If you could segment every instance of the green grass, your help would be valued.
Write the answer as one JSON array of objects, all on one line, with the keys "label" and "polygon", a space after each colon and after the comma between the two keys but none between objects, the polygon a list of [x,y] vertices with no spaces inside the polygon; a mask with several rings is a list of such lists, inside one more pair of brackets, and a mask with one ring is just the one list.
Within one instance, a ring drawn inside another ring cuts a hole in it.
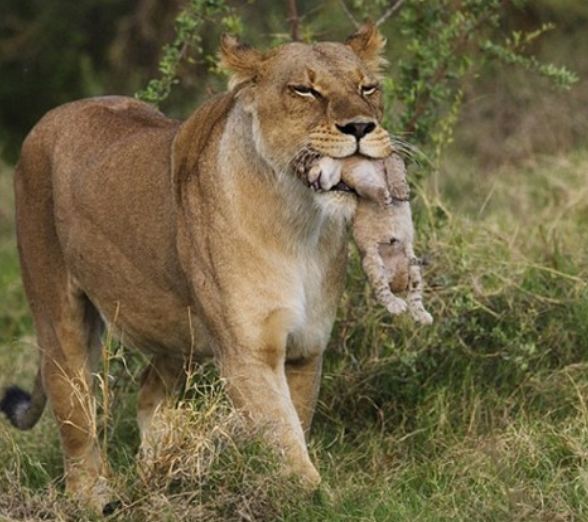
[{"label": "green grass", "polygon": [[[129,371],[119,361],[113,364],[117,407],[109,428],[109,455],[117,490],[128,507],[116,517],[121,520],[175,520],[252,519],[256,520],[509,521],[567,521],[588,519],[588,248],[588,152],[562,158],[540,157],[529,167],[479,173],[467,160],[454,159],[420,191],[415,218],[419,227],[419,251],[429,257],[427,303],[437,322],[430,328],[417,327],[405,318],[393,320],[372,300],[355,258],[349,269],[349,280],[327,361],[310,450],[324,477],[320,492],[310,498],[279,477],[273,455],[256,437],[232,444],[232,425],[227,425],[230,438],[213,439],[208,446],[215,457],[203,471],[190,473],[197,451],[190,451],[190,438],[177,442],[179,454],[190,455],[177,480],[168,481],[169,469],[145,482],[132,463],[138,435],[133,421],[138,361],[131,357]],[[60,493],[62,468],[56,430],[49,412],[32,432],[22,433],[0,424],[0,516],[22,519],[72,517],[75,510]],[[0,387],[15,381],[30,384],[36,365],[34,340],[19,277],[10,210],[9,170],[0,171]],[[201,440],[225,422],[227,411],[214,387],[213,399],[200,398],[181,415]],[[219,412],[203,423],[201,412]]]}]

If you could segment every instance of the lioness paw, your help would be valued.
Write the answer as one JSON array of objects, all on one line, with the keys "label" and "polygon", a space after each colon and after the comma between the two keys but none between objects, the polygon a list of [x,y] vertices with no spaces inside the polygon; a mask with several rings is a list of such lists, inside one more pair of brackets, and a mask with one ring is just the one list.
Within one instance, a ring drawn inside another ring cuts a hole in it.
[{"label": "lioness paw", "polygon": [[113,512],[119,504],[115,497],[113,490],[111,489],[107,480],[104,476],[99,476],[94,478],[83,475],[78,475],[73,481],[71,477],[66,478],[66,495],[82,507],[93,511],[97,514],[101,513],[107,515]]}]

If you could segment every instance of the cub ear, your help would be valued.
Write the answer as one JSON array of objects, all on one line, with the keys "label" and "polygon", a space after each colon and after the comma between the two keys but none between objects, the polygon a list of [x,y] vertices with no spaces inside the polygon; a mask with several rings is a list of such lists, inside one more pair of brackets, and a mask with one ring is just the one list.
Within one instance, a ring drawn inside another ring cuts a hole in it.
[{"label": "cub ear", "polygon": [[255,80],[259,72],[262,63],[264,59],[263,53],[241,42],[236,37],[224,33],[221,38],[219,54],[220,60],[220,66],[232,73],[229,83],[229,89],[233,89],[236,86],[245,82]]},{"label": "cub ear", "polygon": [[359,58],[363,60],[371,71],[376,74],[380,72],[381,67],[386,64],[386,60],[382,55],[386,40],[373,22],[369,21],[356,30],[358,31],[351,35],[346,39],[345,44],[351,48]]}]

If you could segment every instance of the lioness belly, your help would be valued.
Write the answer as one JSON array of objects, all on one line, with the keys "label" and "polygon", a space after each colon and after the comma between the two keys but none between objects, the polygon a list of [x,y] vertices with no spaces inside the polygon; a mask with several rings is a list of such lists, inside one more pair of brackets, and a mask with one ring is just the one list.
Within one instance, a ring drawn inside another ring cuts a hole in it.
[{"label": "lioness belly", "polygon": [[114,310],[111,302],[104,307],[100,300],[92,297],[113,337],[125,345],[153,355],[162,354],[174,357],[182,357],[192,354],[198,358],[212,356],[205,327],[191,311],[188,307],[180,307],[167,296],[160,295],[147,304],[134,303],[132,299],[115,303]]}]

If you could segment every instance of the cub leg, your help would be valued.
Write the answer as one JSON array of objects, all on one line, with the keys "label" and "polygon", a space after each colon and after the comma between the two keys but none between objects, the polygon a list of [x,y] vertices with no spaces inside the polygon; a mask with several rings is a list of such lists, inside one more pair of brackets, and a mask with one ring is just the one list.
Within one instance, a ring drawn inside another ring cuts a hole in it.
[{"label": "cub leg", "polygon": [[315,355],[299,360],[290,361],[286,363],[286,375],[291,397],[302,426],[306,439],[308,439],[311,425],[319,393],[322,364],[322,354],[320,355]]},{"label": "cub leg", "polygon": [[422,299],[422,294],[423,286],[420,265],[413,252],[410,250],[409,283],[409,289],[407,295],[408,308],[414,320],[423,324],[429,325],[433,323],[433,319],[431,315],[424,307]]},{"label": "cub leg", "polygon": [[142,375],[138,401],[138,421],[141,437],[140,455],[148,462],[154,454],[158,443],[165,432],[166,427],[160,413],[173,399],[173,395],[185,380],[184,369],[184,364],[182,360],[164,356],[155,356],[144,371]]},{"label": "cub leg", "polygon": [[362,262],[363,269],[374,291],[376,298],[393,316],[407,311],[407,305],[404,300],[394,295],[390,289],[390,282],[393,278],[395,274],[389,274],[390,278],[386,277],[386,269],[379,253],[377,245],[367,249],[363,257]]}]

